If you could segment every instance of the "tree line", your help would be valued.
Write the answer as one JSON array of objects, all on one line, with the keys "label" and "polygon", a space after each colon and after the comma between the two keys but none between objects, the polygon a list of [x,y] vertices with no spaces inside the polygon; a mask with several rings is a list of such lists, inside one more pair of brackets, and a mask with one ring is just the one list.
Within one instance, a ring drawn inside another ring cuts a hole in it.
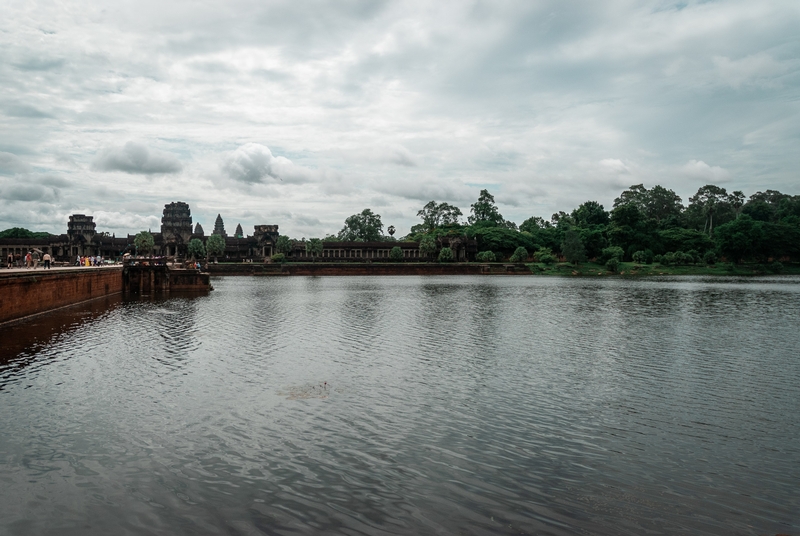
[{"label": "tree line", "polygon": [[[742,191],[727,192],[725,188],[714,185],[703,186],[685,203],[673,190],[657,185],[649,189],[639,183],[620,193],[609,210],[596,201],[586,201],[570,212],[560,211],[547,218],[532,216],[518,225],[502,216],[491,193],[484,188],[470,208],[466,220],[458,207],[446,203],[428,202],[416,213],[420,220],[402,240],[419,241],[422,254],[428,256],[435,254],[443,237],[476,239],[478,246],[478,261],[504,260],[523,261],[532,258],[538,262],[554,262],[560,258],[575,263],[591,259],[605,264],[626,261],[647,263],[655,261],[667,264],[713,263],[722,256],[730,262],[782,260],[796,261],[800,256],[800,196],[785,194],[774,190],[758,191],[747,198]],[[394,240],[393,236],[384,236],[380,215],[367,209],[347,219],[341,232],[321,240]]]}]

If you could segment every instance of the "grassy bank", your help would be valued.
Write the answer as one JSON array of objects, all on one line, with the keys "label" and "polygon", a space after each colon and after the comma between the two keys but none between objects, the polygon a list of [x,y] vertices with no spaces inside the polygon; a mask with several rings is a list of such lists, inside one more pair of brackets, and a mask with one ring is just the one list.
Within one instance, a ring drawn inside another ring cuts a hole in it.
[{"label": "grassy bank", "polygon": [[758,275],[800,275],[800,264],[783,264],[779,271],[775,271],[771,265],[718,263],[714,265],[675,265],[667,266],[655,263],[651,264],[639,264],[631,262],[621,262],[616,272],[610,272],[602,265],[589,262],[580,263],[577,267],[567,263],[560,263],[552,265],[547,265],[539,263],[531,263],[527,265],[533,274],[548,275],[623,276],[691,275],[737,276]]}]

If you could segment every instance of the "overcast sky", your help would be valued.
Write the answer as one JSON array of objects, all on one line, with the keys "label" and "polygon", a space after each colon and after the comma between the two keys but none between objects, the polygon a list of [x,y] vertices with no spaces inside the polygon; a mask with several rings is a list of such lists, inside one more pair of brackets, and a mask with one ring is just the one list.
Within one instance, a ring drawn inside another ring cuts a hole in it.
[{"label": "overcast sky", "polygon": [[250,235],[254,224],[276,224],[290,237],[315,237],[339,231],[346,217],[369,207],[405,235],[422,205],[433,199],[458,205],[466,215],[483,187],[493,193],[503,216],[518,223],[531,216],[571,210],[585,200],[596,200],[609,208],[620,191],[633,184],[662,185],[676,191],[685,200],[707,182],[749,194],[769,188],[800,195],[800,4],[799,0],[693,2],[597,1],[296,1],[222,1],[48,2],[5,0],[0,29],[0,229],[16,226],[62,234],[70,213],[94,214],[99,229],[120,234],[158,227],[165,202],[186,201],[208,234],[220,212],[230,234],[239,222]]}]

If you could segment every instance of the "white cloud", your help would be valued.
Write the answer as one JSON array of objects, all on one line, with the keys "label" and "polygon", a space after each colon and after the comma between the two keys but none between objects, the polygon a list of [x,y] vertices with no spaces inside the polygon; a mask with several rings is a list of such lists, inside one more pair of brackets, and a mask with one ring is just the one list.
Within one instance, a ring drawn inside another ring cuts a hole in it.
[{"label": "white cloud", "polygon": [[248,143],[228,153],[224,156],[221,168],[227,177],[235,181],[248,184],[258,184],[273,181],[279,181],[292,184],[301,184],[320,181],[325,177],[325,173],[295,165],[292,161],[282,156],[273,156],[269,148],[263,145],[255,143]]},{"label": "white cloud", "polygon": [[719,166],[710,166],[703,161],[691,160],[679,169],[683,175],[690,179],[710,183],[727,182],[730,178],[730,173],[726,170]]},{"label": "white cloud", "polygon": [[128,212],[88,211],[84,211],[85,214],[93,215],[98,231],[105,231],[112,232],[118,230],[123,230],[136,229],[140,230],[149,229],[155,232],[160,232],[160,218],[153,215],[144,215]]},{"label": "white cloud", "polygon": [[92,163],[92,169],[96,171],[120,171],[131,174],[141,174],[145,175],[178,173],[183,167],[181,162],[172,154],[147,147],[140,143],[129,141],[122,146],[105,148],[98,153]]}]

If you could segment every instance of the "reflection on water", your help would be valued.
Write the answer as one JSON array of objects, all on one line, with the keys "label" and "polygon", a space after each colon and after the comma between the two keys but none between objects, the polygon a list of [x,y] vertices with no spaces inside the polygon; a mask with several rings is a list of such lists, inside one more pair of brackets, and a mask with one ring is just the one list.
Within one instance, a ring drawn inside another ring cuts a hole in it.
[{"label": "reflection on water", "polygon": [[136,302],[114,297],[2,329],[0,357],[0,534],[282,534],[286,533],[413,534],[753,534],[800,533],[800,455],[798,441],[800,387],[799,280],[795,278],[729,279],[689,278],[652,280],[448,277],[298,278],[219,278],[211,295]]}]

